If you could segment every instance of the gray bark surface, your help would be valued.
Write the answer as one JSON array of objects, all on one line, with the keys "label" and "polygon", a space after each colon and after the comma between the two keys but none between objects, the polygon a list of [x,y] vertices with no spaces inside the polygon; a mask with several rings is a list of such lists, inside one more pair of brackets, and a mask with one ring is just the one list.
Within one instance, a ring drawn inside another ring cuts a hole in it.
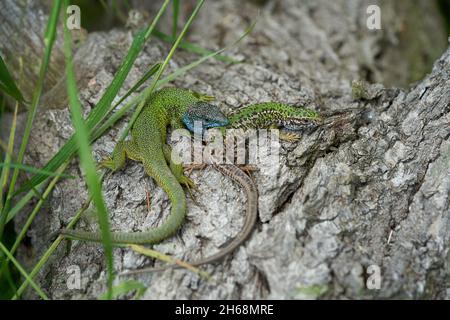
[{"label": "gray bark surface", "polygon": [[[428,49],[415,43],[402,42],[402,20],[408,21],[410,11],[398,9],[403,6],[381,1],[383,28],[380,32],[366,29],[366,9],[370,1],[290,1],[270,1],[262,8],[256,29],[239,47],[231,50],[232,57],[246,59],[242,63],[233,65],[211,60],[175,81],[174,85],[214,95],[219,106],[226,112],[243,105],[272,100],[310,107],[327,115],[328,123],[294,143],[282,143],[281,164],[276,170],[260,170],[252,175],[259,188],[259,223],[249,240],[222,263],[203,267],[213,276],[209,282],[186,270],[171,270],[137,277],[147,285],[146,299],[373,298],[449,298],[450,194],[450,49],[434,62],[433,71],[409,89],[360,85],[362,80],[402,86],[413,78],[405,53],[416,48],[423,57]],[[188,219],[178,234],[152,248],[188,260],[195,260],[215,252],[239,231],[242,225],[246,197],[232,181],[210,168],[191,174],[199,189],[195,192],[198,205],[188,198]],[[143,231],[164,221],[171,208],[167,196],[144,172],[139,163],[129,161],[125,169],[108,177],[103,184],[105,199],[110,210],[112,230]],[[36,279],[53,299],[95,298],[105,290],[105,261],[101,245],[74,241],[71,247],[61,246]],[[80,98],[86,114],[99,99],[114,75],[132,40],[132,31],[113,30],[105,32],[90,33],[76,53],[76,58],[89,72],[83,73],[85,86],[80,87]],[[222,46],[236,40],[261,7],[249,2],[219,1],[206,3],[190,35],[190,40],[206,47]],[[78,178],[59,182],[45,213],[40,215],[29,234],[37,257],[50,245],[49,235],[67,224],[88,196],[77,161],[72,163],[69,173]],[[56,152],[72,133],[69,111],[51,100],[39,114],[33,130],[27,161],[35,165],[42,165]],[[168,51],[168,45],[153,38],[139,57],[121,93],[125,92],[153,63],[162,59]],[[150,265],[151,260],[126,249],[114,249],[115,266],[118,272]],[[417,32],[428,36],[427,42],[437,41],[443,34],[438,32],[439,19],[429,22],[436,9],[424,4],[417,4],[412,10],[427,12]],[[94,144],[94,155],[98,161],[112,151],[127,118]],[[367,288],[368,268],[371,264],[381,268],[381,289],[372,291]],[[67,288],[68,270],[72,266],[79,266],[82,278],[81,291]],[[170,71],[196,58],[190,53],[178,51],[169,67]],[[76,228],[95,230],[97,224],[87,217]],[[151,206],[147,211],[146,190],[150,194]]]}]

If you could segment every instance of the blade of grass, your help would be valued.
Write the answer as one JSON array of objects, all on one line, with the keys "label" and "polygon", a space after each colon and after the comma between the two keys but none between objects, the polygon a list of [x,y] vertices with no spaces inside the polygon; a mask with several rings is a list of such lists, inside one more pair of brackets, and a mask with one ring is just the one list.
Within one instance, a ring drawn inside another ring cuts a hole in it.
[{"label": "blade of grass", "polygon": [[184,26],[183,29],[170,50],[163,63],[159,69],[152,82],[149,88],[146,89],[144,99],[140,102],[130,121],[122,134],[120,140],[123,141],[127,136],[129,131],[133,125],[135,121],[144,107],[148,97],[152,94],[156,87],[157,83],[172,57],[179,44],[183,38],[188,29],[194,20],[196,16],[203,4],[205,0],[199,0],[196,6],[188,20]]},{"label": "blade of grass", "polygon": [[[136,293],[133,298],[134,300],[138,299],[144,294],[147,289],[145,285],[138,281],[134,280],[127,280],[129,281],[124,281],[119,284],[118,285],[113,287],[113,298],[117,298],[120,296],[132,291],[136,291]],[[106,294],[104,294],[99,297],[100,300],[105,300],[106,298]]]},{"label": "blade of grass", "polygon": [[0,121],[3,116],[5,108],[5,100],[4,95],[0,95]]},{"label": "blade of grass", "polygon": [[[17,238],[11,250],[13,255],[25,235],[29,227],[42,206],[54,187],[59,178],[66,175],[57,174],[57,176],[51,182],[46,189],[39,202],[37,203]],[[113,109],[123,102],[131,93],[135,91],[147,80],[155,73],[160,64],[156,64],[149,69],[149,70],[114,106]],[[29,197],[23,197],[10,212],[8,216],[8,222],[26,205],[33,195],[31,192],[26,195]],[[66,169],[67,163],[60,168],[58,172],[61,173]],[[43,186],[43,182],[37,187],[39,188]],[[97,134],[96,137],[100,136],[100,134]],[[5,270],[3,266],[1,270]],[[135,104],[136,102],[132,103]]]},{"label": "blade of grass", "polygon": [[[12,157],[15,136],[16,130],[18,107],[19,107],[18,101],[16,101],[15,108],[11,125],[8,142],[8,145],[5,151],[5,155],[4,160],[6,166],[2,168],[0,176],[0,213],[2,212],[3,206],[3,190],[6,190],[6,188],[8,181],[10,169],[9,165],[11,161]],[[10,288],[15,292],[16,288],[10,270],[3,267],[0,270],[0,280],[6,280]],[[6,225],[6,221],[7,215],[0,215],[0,225]],[[2,265],[7,266],[3,262]]]},{"label": "blade of grass", "polygon": [[[140,245],[128,245],[132,250],[139,253],[159,260],[164,261],[170,264],[176,264],[188,270],[198,274],[200,276],[207,279],[210,279],[210,275],[206,272],[198,268],[193,266],[187,262],[177,259],[165,254],[159,252],[152,249],[147,248]],[[123,273],[122,272],[121,276],[136,274],[146,272],[145,270],[136,270]]]},{"label": "blade of grass", "polygon": [[45,184],[44,182],[33,188],[33,190],[29,192],[18,200],[14,207],[9,210],[8,213],[6,223],[7,221],[7,223],[17,215],[29,202],[33,197],[41,198],[41,196],[37,196],[36,194],[37,193],[41,194],[40,193],[43,189],[43,188]]},{"label": "blade of grass", "polygon": [[7,258],[11,260],[11,261],[19,271],[32,286],[43,300],[48,300],[48,298],[45,294],[39,287],[30,277],[23,268],[18,262],[11,254],[8,250],[3,244],[4,243],[0,242],[0,247],[1,251],[5,254]]},{"label": "blade of grass", "polygon": [[[38,105],[43,88],[46,73],[50,59],[51,53],[56,36],[56,28],[61,5],[61,0],[56,0],[53,6],[44,36],[44,40],[45,46],[43,59],[41,64],[38,82],[34,92],[31,104],[27,116],[26,123],[17,159],[18,164],[22,164],[31,131],[32,126],[36,113]],[[11,179],[4,207],[1,213],[2,217],[2,220],[5,220],[11,205],[12,198],[19,173],[19,169],[15,168]],[[2,239],[4,225],[0,223],[0,239]],[[50,172],[55,170],[46,170]]]},{"label": "blade of grass", "polygon": [[24,99],[22,94],[18,87],[16,85],[1,56],[0,54],[0,88],[1,90],[15,99],[20,102],[24,102]]},{"label": "blade of grass", "polygon": [[179,0],[173,0],[172,5],[173,14],[172,17],[172,37],[175,38],[176,38],[178,27],[178,20],[180,4]]},{"label": "blade of grass", "polygon": [[[81,167],[84,169],[85,179],[97,211],[98,217],[107,264],[107,287],[108,289],[107,298],[111,299],[112,295],[113,273],[113,261],[111,236],[109,226],[109,219],[106,205],[103,198],[101,182],[97,174],[95,161],[92,156],[92,150],[90,145],[89,130],[83,119],[81,105],[78,99],[78,95],[73,66],[71,42],[71,34],[65,23],[64,26],[64,50],[66,66],[66,71],[67,89],[73,125],[75,129],[75,135],[79,151],[79,155]],[[65,9],[69,6],[68,0],[65,0]]]},{"label": "blade of grass", "polygon": [[[190,42],[184,40],[180,42],[179,47],[188,51],[198,54],[203,55],[207,55],[212,53],[215,51],[210,50],[194,44]],[[152,32],[154,36],[166,42],[173,43],[175,38],[160,31],[156,29]],[[242,62],[232,58],[225,55],[218,54],[214,54],[213,57],[218,60],[224,62],[236,64]]]},{"label": "blade of grass", "polygon": [[[18,103],[16,103],[12,121],[8,142],[7,148],[5,154],[4,162],[6,166],[2,168],[0,178],[0,213],[2,212],[3,206],[3,189],[4,191],[8,182],[9,174],[9,165],[11,161],[13,150],[15,136],[17,121]],[[0,216],[0,225],[4,225],[6,218],[6,214]]]},{"label": "blade of grass", "polygon": [[165,84],[184,74],[188,71],[204,62],[205,61],[227,50],[236,45],[246,37],[254,28],[256,24],[256,19],[245,31],[241,36],[241,37],[234,42],[228,46],[216,51],[204,56],[188,65],[178,69],[163,79],[158,81],[158,88]]},{"label": "blade of grass", "polygon": [[17,169],[33,173],[45,175],[49,177],[53,177],[57,176],[72,179],[76,178],[75,177],[67,174],[61,173],[50,172],[45,170],[36,168],[26,165],[15,163],[10,163],[4,162],[6,163],[0,163],[0,168],[6,168],[4,169],[13,168],[17,168]]},{"label": "blade of grass", "polygon": [[[10,269],[6,269],[4,274],[2,278],[0,278],[0,287],[2,287],[2,291],[0,293],[0,299],[3,300],[8,298],[12,296],[17,291],[16,284],[14,277]],[[10,290],[9,294],[6,290],[5,282],[6,282],[8,286]]]},{"label": "blade of grass", "polygon": [[[114,113],[110,119],[103,125],[99,128],[95,129],[92,135],[92,141],[98,139],[103,133],[120,119],[124,116],[125,113],[129,110],[141,99],[142,99],[143,93],[135,97],[122,108],[118,112]],[[10,210],[7,218],[7,222],[14,218],[23,208],[35,195],[32,190],[25,195],[26,196],[21,197],[14,207]],[[142,77],[132,89],[131,89],[114,105],[113,110],[127,97],[135,90],[138,89],[137,84],[142,85],[148,77],[152,75],[157,64],[150,69],[151,70]],[[35,193],[40,191],[44,187],[45,182],[41,182],[35,189],[36,189]]]},{"label": "blade of grass", "polygon": [[[96,126],[107,116],[107,112],[113,100],[116,96],[127,76],[138,55],[142,49],[145,42],[150,36],[156,25],[166,8],[170,0],[165,0],[153,21],[147,28],[137,34],[134,39],[132,44],[117,73],[100,100],[87,117],[86,121],[86,125],[90,132]],[[49,171],[56,171],[62,164],[70,159],[77,149],[74,136],[72,136],[51,160],[47,163],[43,169]],[[16,195],[23,192],[28,191],[33,187],[46,180],[48,177],[39,174],[32,177],[32,178],[22,185],[20,189],[13,194]]]}]

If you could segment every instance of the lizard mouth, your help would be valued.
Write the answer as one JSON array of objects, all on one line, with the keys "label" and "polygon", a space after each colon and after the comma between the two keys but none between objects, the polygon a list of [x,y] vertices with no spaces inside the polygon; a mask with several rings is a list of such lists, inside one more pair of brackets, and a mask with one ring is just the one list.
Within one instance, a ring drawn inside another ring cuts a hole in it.
[{"label": "lizard mouth", "polygon": [[229,120],[227,118],[223,118],[225,119],[210,121],[212,122],[208,122],[205,124],[203,125],[207,128],[211,128],[227,126],[229,124]]}]

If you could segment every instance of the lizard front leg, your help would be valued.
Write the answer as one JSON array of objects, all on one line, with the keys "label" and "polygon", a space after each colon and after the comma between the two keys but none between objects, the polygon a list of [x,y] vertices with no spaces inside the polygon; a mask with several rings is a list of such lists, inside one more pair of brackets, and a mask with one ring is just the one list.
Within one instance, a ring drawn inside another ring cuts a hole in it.
[{"label": "lizard front leg", "polygon": [[124,167],[127,157],[133,160],[138,161],[142,161],[142,157],[140,153],[139,149],[132,139],[131,141],[122,141],[117,144],[112,153],[111,156],[103,160],[99,164],[99,166],[107,168],[113,171],[117,171]]}]

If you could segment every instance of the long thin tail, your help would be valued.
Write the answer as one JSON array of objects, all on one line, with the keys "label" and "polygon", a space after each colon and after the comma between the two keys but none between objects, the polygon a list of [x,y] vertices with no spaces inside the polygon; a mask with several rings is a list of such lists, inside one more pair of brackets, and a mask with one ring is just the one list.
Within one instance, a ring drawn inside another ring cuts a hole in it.
[{"label": "long thin tail", "polygon": [[258,197],[257,188],[253,180],[238,167],[231,164],[224,164],[220,165],[214,165],[214,168],[225,175],[230,177],[244,189],[247,195],[247,204],[244,225],[236,237],[217,253],[203,259],[189,263],[195,266],[217,262],[224,258],[231,253],[247,239],[253,230],[258,217]]},{"label": "long thin tail", "polygon": [[[167,194],[171,202],[171,213],[165,222],[160,226],[144,232],[111,232],[112,243],[117,244],[151,244],[158,243],[174,234],[184,222],[186,215],[186,198],[183,189],[163,159],[159,159],[157,165],[144,162],[144,168],[147,174],[154,178]],[[101,234],[98,232],[90,232],[64,229],[61,233],[70,238],[89,241],[101,242]]]},{"label": "long thin tail", "polygon": [[[223,164],[221,165],[214,165],[215,169],[227,176],[231,178],[241,186],[245,191],[247,195],[246,217],[245,219],[244,226],[236,237],[222,249],[217,253],[203,259],[187,263],[193,266],[198,266],[211,263],[218,262],[232,252],[248,238],[252,231],[257,220],[258,204],[258,197],[257,188],[253,180],[238,167],[231,164]],[[169,265],[165,265],[160,267],[153,267],[130,271],[122,274],[123,276],[151,272],[162,271],[171,268],[180,268],[180,265],[173,264]]]}]

